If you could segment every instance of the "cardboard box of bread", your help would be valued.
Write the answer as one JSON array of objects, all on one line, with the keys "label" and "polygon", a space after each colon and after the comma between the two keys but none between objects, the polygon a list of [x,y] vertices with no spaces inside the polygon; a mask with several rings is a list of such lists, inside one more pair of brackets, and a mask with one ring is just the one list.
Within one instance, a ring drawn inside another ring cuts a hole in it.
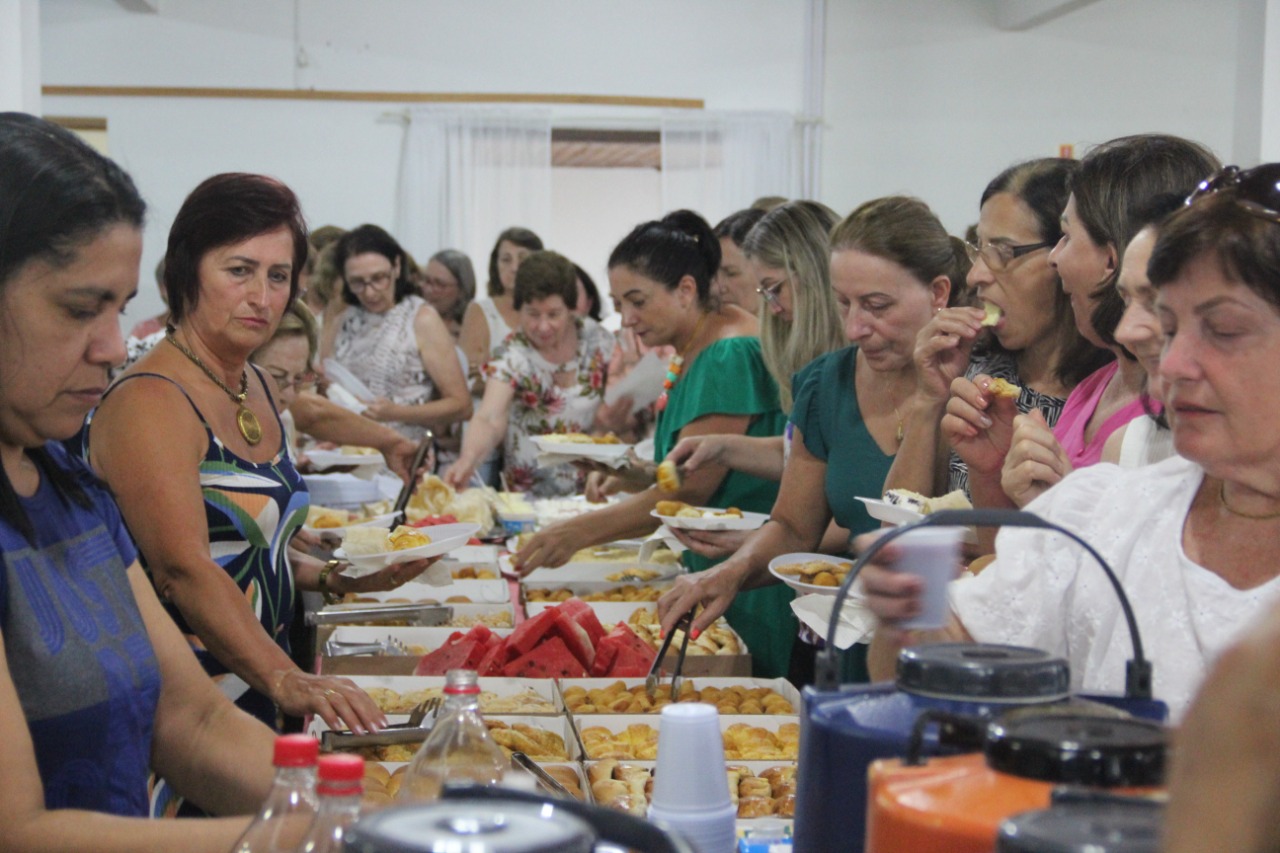
[{"label": "cardboard box of bread", "polygon": [[539,568],[521,579],[521,586],[543,587],[547,584],[563,584],[570,581],[611,582],[615,584],[646,584],[667,581],[686,570],[680,564],[668,562],[641,561],[637,555],[629,560],[574,560],[556,569]]},{"label": "cardboard box of bread", "polygon": [[369,604],[390,603],[502,603],[511,600],[510,584],[499,577],[484,579],[455,579],[451,584],[435,585],[411,581],[394,590],[360,593],[350,593],[343,599],[346,604],[361,603]]},{"label": "cardboard box of bread", "polygon": [[[587,760],[615,759],[628,761],[655,760],[657,756],[659,718],[651,715],[610,715],[575,716],[574,720]],[[759,760],[785,762],[794,762],[798,756],[799,722],[795,715],[762,716],[758,715],[721,715],[719,719],[727,761]]]},{"label": "cardboard box of bread", "polygon": [[[733,761],[726,764],[726,773],[730,797],[737,809],[739,822],[765,818],[790,820],[794,815],[797,765],[793,762],[763,761]],[[593,803],[641,817],[645,817],[652,792],[655,761],[605,760],[585,762],[585,773]]]},{"label": "cardboard box of bread", "polygon": [[[364,792],[364,805],[375,809],[394,804],[397,800],[402,782],[408,768],[408,762],[386,762],[369,760],[365,763]],[[590,787],[587,783],[584,767],[580,763],[538,762],[540,767],[563,785],[578,801],[590,803]],[[512,767],[507,773],[519,773],[524,771]]]},{"label": "cardboard box of bread", "polygon": [[[479,680],[481,690],[479,707],[482,714],[563,715],[565,711],[562,701],[552,682],[546,679],[527,679],[500,677],[487,677]],[[351,675],[351,680],[368,693],[381,710],[392,718],[392,722],[402,722],[414,706],[423,700],[438,696],[442,697],[445,677],[382,675]],[[322,719],[316,718],[311,727],[318,733],[326,728]]]},{"label": "cardboard box of bread", "polygon": [[[556,763],[579,762],[582,758],[582,750],[571,723],[566,716],[507,715],[485,714],[484,721],[492,736],[508,757],[515,751],[522,751],[536,761]],[[420,741],[393,745],[357,747],[351,750],[369,761],[397,762],[411,760],[420,746]],[[308,732],[318,737],[328,728],[318,717],[309,725]],[[399,717],[392,722],[402,722],[405,717]],[[424,729],[423,736],[424,741],[428,732]]]},{"label": "cardboard box of bread", "polygon": [[[768,679],[725,677],[684,678],[677,702],[704,702],[715,706],[720,714],[739,715],[796,715],[800,707],[800,693],[792,684],[783,678]],[[605,714],[659,714],[662,708],[671,703],[670,680],[664,679],[652,698],[647,694],[644,678],[609,679],[605,678],[561,679],[557,682],[560,702],[580,727],[591,723],[579,718]]]}]

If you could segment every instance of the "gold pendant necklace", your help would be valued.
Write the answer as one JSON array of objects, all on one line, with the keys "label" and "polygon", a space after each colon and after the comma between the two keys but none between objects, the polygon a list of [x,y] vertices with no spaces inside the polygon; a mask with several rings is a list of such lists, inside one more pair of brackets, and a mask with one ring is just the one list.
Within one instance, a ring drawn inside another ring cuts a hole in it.
[{"label": "gold pendant necklace", "polygon": [[242,369],[242,373],[239,393],[234,392],[193,352],[176,339],[172,331],[168,331],[165,339],[174,346],[198,367],[228,395],[232,402],[237,405],[236,424],[242,436],[250,446],[256,446],[261,440],[263,435],[261,425],[257,417],[245,404],[248,388],[247,369]]}]

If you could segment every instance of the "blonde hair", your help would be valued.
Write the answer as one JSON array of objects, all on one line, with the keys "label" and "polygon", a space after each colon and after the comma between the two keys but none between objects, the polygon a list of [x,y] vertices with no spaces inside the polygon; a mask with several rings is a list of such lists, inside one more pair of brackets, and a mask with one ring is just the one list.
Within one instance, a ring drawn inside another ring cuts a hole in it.
[{"label": "blonde hair", "polygon": [[835,212],[820,203],[801,200],[780,205],[765,215],[749,232],[743,245],[744,254],[758,263],[783,270],[791,286],[793,319],[788,322],[772,312],[765,301],[761,301],[760,336],[764,363],[777,384],[783,410],[789,412],[793,403],[791,383],[794,373],[821,355],[840,349],[847,344],[830,284],[830,252],[828,235],[839,218]]}]

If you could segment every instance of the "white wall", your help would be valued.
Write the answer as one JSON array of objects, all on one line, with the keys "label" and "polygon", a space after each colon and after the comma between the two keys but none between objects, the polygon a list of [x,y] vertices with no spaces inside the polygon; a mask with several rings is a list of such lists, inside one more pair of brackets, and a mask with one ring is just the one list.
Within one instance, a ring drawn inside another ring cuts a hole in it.
[{"label": "white wall", "polygon": [[[163,0],[156,15],[131,13],[109,0],[60,0],[43,6],[44,84],[183,86],[437,92],[524,92],[700,98],[716,109],[773,109],[799,113],[802,101],[803,0],[645,0],[564,0],[534,5],[518,0],[459,3],[448,0],[300,0],[297,7],[287,0]],[[163,253],[165,233],[183,197],[199,180],[219,170],[240,169],[276,174],[299,193],[310,223],[352,225],[368,221],[392,227],[402,127],[393,117],[400,104],[247,100],[45,97],[44,113],[107,117],[112,154],[132,173],[152,207],[142,266],[147,270]],[[595,210],[598,215],[566,219],[582,231],[556,241],[573,247],[574,255],[601,265],[620,233],[617,213],[633,206],[615,204],[615,189],[591,196],[578,177],[563,180],[579,203],[566,204],[558,189],[558,210]],[[557,106],[556,116],[650,116],[653,111]],[[147,317],[161,308],[146,285],[130,315]],[[298,48],[305,53],[306,66],[297,67]]]},{"label": "white wall", "polygon": [[1036,156],[1056,156],[1059,144],[1074,143],[1078,157],[1092,144],[1126,134],[1160,130],[1205,142],[1224,159],[1231,159],[1235,78],[1236,4],[1230,0],[1102,0],[1025,32],[1005,32],[995,28],[993,4],[984,0],[832,0],[828,12],[824,200],[842,213],[868,198],[902,192],[918,195],[932,205],[949,228],[957,232],[976,219],[978,199],[985,184],[1007,165]]}]

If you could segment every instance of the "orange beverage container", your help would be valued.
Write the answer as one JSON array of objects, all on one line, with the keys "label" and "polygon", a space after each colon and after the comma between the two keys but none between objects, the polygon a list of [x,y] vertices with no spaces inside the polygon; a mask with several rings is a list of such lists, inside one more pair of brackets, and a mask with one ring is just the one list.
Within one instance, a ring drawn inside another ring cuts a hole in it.
[{"label": "orange beverage container", "polygon": [[898,759],[878,760],[870,767],[866,853],[993,853],[1000,824],[1007,818],[1023,812],[1049,808],[1055,787],[1070,785],[1133,794],[1153,793],[1164,780],[1166,737],[1164,727],[1149,721],[1072,713],[1066,714],[1020,714],[990,723],[983,753],[937,758],[913,767]]}]

